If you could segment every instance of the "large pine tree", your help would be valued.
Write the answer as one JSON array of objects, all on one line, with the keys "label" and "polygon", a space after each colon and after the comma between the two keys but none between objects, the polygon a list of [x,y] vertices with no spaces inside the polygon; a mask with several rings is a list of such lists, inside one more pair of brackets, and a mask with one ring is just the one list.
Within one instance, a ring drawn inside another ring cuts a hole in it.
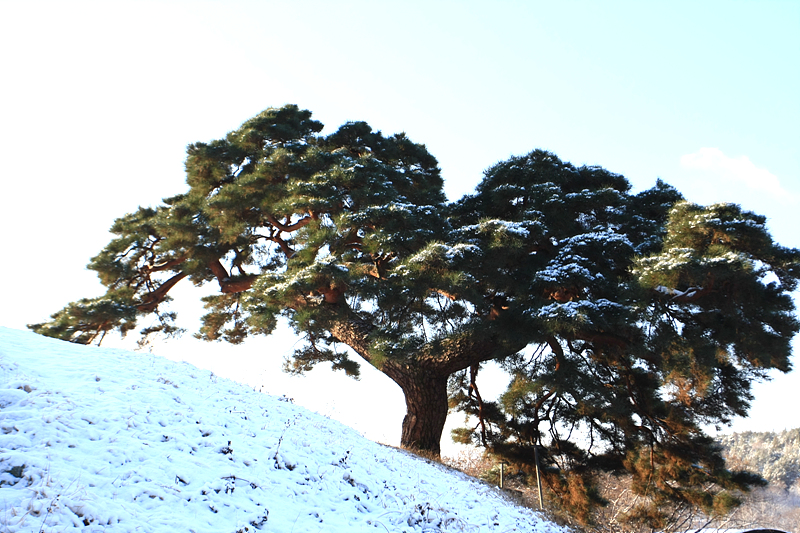
[{"label": "large pine tree", "polygon": [[520,339],[510,346],[496,326],[483,327],[492,306],[467,309],[453,301],[453,294],[463,292],[467,275],[452,267],[458,256],[469,253],[472,247],[443,244],[451,234],[437,161],[421,146],[401,135],[386,137],[362,122],[347,123],[329,136],[318,135],[323,125],[311,119],[310,112],[291,106],[266,110],[220,140],[190,145],[186,162],[188,193],[167,199],[157,209],[143,208],[116,221],[111,230],[116,236],[89,265],[109,289],[104,296],[71,303],[48,322],[30,326],[39,333],[82,343],[98,341],[110,330],[126,332],[134,328],[138,318],[155,312],[160,322],[142,333],[175,333],[174,313],[162,311],[172,287],[186,277],[198,285],[216,281],[220,293],[204,298],[207,310],[199,336],[208,340],[223,339],[236,344],[252,333],[271,334],[280,316],[285,316],[307,342],[295,354],[290,368],[301,372],[322,361],[356,376],[359,364],[351,358],[353,352],[394,380],[404,392],[407,408],[401,439],[404,446],[438,452],[447,409],[447,379],[452,373],[476,363],[514,353],[525,345]]},{"label": "large pine tree", "polygon": [[[283,316],[305,340],[288,366],[299,373],[323,362],[357,376],[359,361],[373,365],[401,386],[407,403],[401,445],[437,453],[448,408],[448,383],[452,405],[478,417],[477,429],[460,431],[459,438],[479,442],[523,465],[530,464],[533,446],[542,446],[552,488],[575,496],[577,511],[591,504],[591,473],[604,469],[626,469],[640,478],[643,492],[665,498],[702,499],[697,483],[731,481],[699,424],[722,423],[747,411],[750,382],[772,367],[788,371],[789,341],[798,328],[789,294],[796,286],[800,253],[773,244],[760,217],[728,205],[705,208],[683,203],[679,192],[659,181],[652,189],[633,195],[626,178],[597,167],[575,167],[542,150],[492,166],[474,195],[446,204],[436,160],[421,146],[401,135],[385,136],[362,122],[348,123],[327,136],[308,111],[288,106],[266,110],[220,140],[190,145],[186,162],[188,192],[116,220],[113,240],[90,264],[108,289],[105,295],[72,303],[47,322],[30,326],[37,332],[80,343],[99,342],[108,331],[130,332],[142,316],[154,314],[160,321],[141,333],[175,333],[174,314],[165,308],[172,287],[185,278],[198,285],[215,282],[219,293],[206,298],[201,338],[239,343],[250,334],[270,334]],[[499,360],[514,378],[501,402],[482,402],[476,384],[482,362]]]}]

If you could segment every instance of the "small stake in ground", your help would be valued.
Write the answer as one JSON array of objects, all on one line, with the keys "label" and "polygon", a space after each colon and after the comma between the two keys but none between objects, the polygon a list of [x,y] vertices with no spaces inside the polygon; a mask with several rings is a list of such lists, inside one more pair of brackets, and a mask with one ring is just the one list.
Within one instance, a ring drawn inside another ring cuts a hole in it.
[{"label": "small stake in ground", "polygon": [[505,466],[510,463],[505,461],[501,461],[500,464],[501,468],[500,475],[500,481],[499,486],[502,490],[504,487],[504,472]]},{"label": "small stake in ground", "polygon": [[537,485],[540,509],[543,509],[543,505],[542,488],[540,476],[540,467],[538,449],[540,447],[536,446],[534,448]]}]

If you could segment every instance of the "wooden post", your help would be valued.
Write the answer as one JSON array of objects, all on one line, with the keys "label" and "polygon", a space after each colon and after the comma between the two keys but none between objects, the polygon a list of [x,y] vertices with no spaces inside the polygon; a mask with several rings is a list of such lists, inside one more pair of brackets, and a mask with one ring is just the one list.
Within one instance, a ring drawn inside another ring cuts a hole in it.
[{"label": "wooden post", "polygon": [[540,467],[538,450],[538,446],[534,446],[535,459],[536,473],[537,481],[537,485],[539,500],[540,510],[543,509],[543,505],[542,488],[540,476]]},{"label": "wooden post", "polygon": [[507,463],[505,461],[501,461],[500,465],[501,467],[500,478],[500,482],[499,486],[502,490],[503,489],[504,485],[504,468]]}]

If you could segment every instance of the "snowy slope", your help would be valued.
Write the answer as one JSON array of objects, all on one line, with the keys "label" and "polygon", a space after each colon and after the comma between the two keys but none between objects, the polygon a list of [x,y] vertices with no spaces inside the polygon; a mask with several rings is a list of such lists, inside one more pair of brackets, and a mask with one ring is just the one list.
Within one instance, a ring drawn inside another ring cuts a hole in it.
[{"label": "snowy slope", "polygon": [[0,532],[201,532],[226,533],[263,531],[280,532],[441,531],[562,533],[561,529],[508,502],[495,489],[442,466],[366,440],[350,428],[296,406],[282,398],[267,396],[189,365],[147,354],[80,346],[0,327]]}]

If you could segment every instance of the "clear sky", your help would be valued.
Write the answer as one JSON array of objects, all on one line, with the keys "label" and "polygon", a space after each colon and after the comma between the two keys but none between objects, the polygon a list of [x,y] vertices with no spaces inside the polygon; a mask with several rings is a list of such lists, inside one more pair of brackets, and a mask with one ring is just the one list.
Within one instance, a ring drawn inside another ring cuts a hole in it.
[{"label": "clear sky", "polygon": [[[104,292],[86,263],[109,241],[108,229],[116,217],[184,190],[184,149],[189,143],[219,138],[265,108],[296,102],[333,130],[347,120],[363,120],[387,134],[404,131],[438,158],[450,200],[472,191],[487,166],[541,147],[574,164],[596,164],[625,175],[637,191],[652,186],[658,177],[678,188],[689,200],[704,204],[728,200],[767,216],[772,234],[780,244],[800,248],[800,3],[796,0],[658,2],[584,1],[250,1],[0,1],[0,165],[3,204],[0,213],[3,292],[0,325],[18,328],[45,319],[67,302]],[[320,369],[308,378],[285,380],[277,370],[295,340],[286,334],[233,348],[222,345],[201,346],[192,339],[155,347],[157,353],[194,362],[275,392],[286,393],[322,412],[339,417],[374,437],[396,444],[404,408],[399,390],[388,379],[371,372],[358,384]],[[757,387],[751,419],[736,422],[733,429],[773,430],[800,426],[800,410],[786,407],[800,400],[800,370]],[[193,329],[199,310],[184,311],[186,328]]]}]

